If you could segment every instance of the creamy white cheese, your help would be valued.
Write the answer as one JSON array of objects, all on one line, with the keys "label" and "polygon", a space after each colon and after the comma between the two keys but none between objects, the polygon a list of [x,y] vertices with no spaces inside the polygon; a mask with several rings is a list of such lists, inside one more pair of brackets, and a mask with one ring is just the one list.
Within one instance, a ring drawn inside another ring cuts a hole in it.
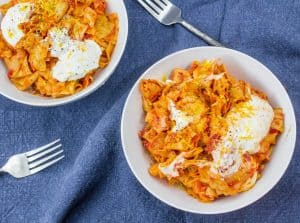
[{"label": "creamy white cheese", "polygon": [[71,39],[68,34],[68,30],[65,28],[60,29],[56,28],[52,28],[49,33],[52,46],[51,45],[50,51],[52,57],[57,57],[58,59],[57,63],[52,68],[52,76],[59,81],[62,82],[80,79],[84,77],[87,73],[99,67],[99,61],[102,51],[98,44],[92,40],[88,40],[80,41]]},{"label": "creamy white cheese", "polygon": [[268,134],[274,115],[273,109],[268,102],[255,95],[252,95],[250,100],[240,104],[232,109],[228,114],[226,118],[226,121],[229,127],[227,133],[216,146],[212,153],[213,159],[214,161],[211,167],[211,171],[219,174],[224,177],[231,175],[237,171],[241,164],[241,156],[247,152],[251,154],[257,153],[260,148],[260,143],[267,134]]},{"label": "creamy white cheese", "polygon": [[176,124],[175,125],[172,129],[173,132],[176,132],[181,130],[185,128],[193,121],[193,117],[191,116],[186,115],[183,111],[177,109],[175,103],[172,101],[170,101],[169,104],[169,108],[170,112],[171,120],[175,121]]},{"label": "creamy white cheese", "polygon": [[270,104],[266,101],[255,95],[252,95],[250,100],[242,104],[242,106],[232,109],[227,116],[227,123],[231,124],[227,136],[227,140],[233,141],[235,145],[233,145],[244,152],[255,153],[259,151],[260,147],[260,143],[264,137],[268,134],[272,121],[274,117],[274,113],[273,109]]},{"label": "creamy white cheese", "polygon": [[23,31],[19,28],[19,25],[25,22],[29,21],[30,17],[33,12],[34,8],[34,4],[30,3],[19,3],[12,7],[7,10],[7,12],[2,20],[1,24],[1,28],[2,34],[4,38],[11,46],[15,47],[16,45],[21,39],[24,35]]},{"label": "creamy white cheese", "polygon": [[182,164],[185,160],[184,155],[185,155],[184,151],[183,153],[179,154],[169,165],[164,167],[160,164],[158,167],[161,172],[166,176],[171,177],[175,177],[179,176],[178,167],[179,169],[180,164]]},{"label": "creamy white cheese", "polygon": [[232,149],[228,151],[225,152],[221,149],[216,148],[212,153],[213,158],[214,162],[212,162],[210,171],[223,177],[229,176],[237,172],[241,164],[241,154],[239,154],[238,150]]}]

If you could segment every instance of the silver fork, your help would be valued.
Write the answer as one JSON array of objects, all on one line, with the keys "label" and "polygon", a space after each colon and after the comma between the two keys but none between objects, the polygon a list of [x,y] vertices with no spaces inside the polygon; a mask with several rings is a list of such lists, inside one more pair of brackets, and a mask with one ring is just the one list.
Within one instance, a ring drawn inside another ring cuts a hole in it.
[{"label": "silver fork", "polygon": [[181,9],[180,9],[168,0],[137,0],[145,9],[161,23],[165,25],[172,25],[178,23],[182,25],[187,29],[211,45],[220,47],[224,47],[223,45],[205,33],[201,31],[195,27],[184,20],[181,15]]},{"label": "silver fork", "polygon": [[61,148],[63,144],[60,144],[60,138],[48,144],[43,146],[24,153],[14,155],[14,156],[10,157],[6,164],[1,168],[0,167],[0,172],[5,172],[11,175],[16,178],[22,178],[36,173],[54,164],[60,160],[64,158],[63,151]]}]

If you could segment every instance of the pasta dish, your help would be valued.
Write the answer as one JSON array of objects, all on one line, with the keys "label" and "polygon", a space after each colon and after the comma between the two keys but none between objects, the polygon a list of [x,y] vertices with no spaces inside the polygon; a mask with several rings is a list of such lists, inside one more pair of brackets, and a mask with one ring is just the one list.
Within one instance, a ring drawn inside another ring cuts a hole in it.
[{"label": "pasta dish", "polygon": [[62,97],[74,94],[89,86],[92,83],[94,75],[98,69],[102,69],[109,64],[114,49],[117,41],[119,28],[119,23],[117,14],[107,12],[107,4],[106,0],[12,0],[6,4],[0,6],[0,11],[3,16],[1,23],[0,36],[0,58],[2,58],[8,70],[7,76],[10,80],[19,90],[26,91],[35,94],[50,97]]},{"label": "pasta dish", "polygon": [[165,180],[172,185],[180,186],[189,194],[203,202],[210,202],[221,197],[234,195],[251,189],[261,176],[264,168],[272,153],[272,147],[276,142],[277,136],[284,131],[284,115],[281,108],[273,108],[270,104],[266,95],[242,80],[237,80],[228,73],[224,64],[217,60],[205,60],[203,61],[195,61],[186,69],[177,68],[173,70],[168,80],[141,80],[140,87],[145,115],[145,125],[139,134],[144,147],[151,157],[153,161],[149,169],[151,175]]}]

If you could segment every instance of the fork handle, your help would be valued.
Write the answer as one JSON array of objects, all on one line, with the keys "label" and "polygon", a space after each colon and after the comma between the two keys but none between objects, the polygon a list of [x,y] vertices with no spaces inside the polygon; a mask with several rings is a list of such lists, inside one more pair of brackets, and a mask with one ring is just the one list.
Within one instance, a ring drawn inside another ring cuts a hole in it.
[{"label": "fork handle", "polygon": [[214,46],[221,47],[226,47],[223,45],[219,42],[215,40],[211,37],[205,33],[201,31],[189,23],[184,20],[181,20],[177,22],[181,23],[180,24],[190,31],[196,35],[201,38],[209,44]]}]

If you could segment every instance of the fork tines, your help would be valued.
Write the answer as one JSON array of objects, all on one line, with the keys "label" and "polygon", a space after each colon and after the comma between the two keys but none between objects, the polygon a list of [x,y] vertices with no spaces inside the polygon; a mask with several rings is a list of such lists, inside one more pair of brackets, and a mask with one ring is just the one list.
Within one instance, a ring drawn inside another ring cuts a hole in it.
[{"label": "fork tines", "polygon": [[150,13],[154,16],[156,16],[160,14],[169,4],[170,2],[167,0],[138,0],[139,3]]},{"label": "fork tines", "polygon": [[28,161],[31,174],[35,173],[57,162],[63,158],[64,158],[63,152],[63,148],[61,150],[62,144],[60,144],[60,139],[58,139],[46,145],[33,150],[29,151],[25,153],[26,156]]}]

